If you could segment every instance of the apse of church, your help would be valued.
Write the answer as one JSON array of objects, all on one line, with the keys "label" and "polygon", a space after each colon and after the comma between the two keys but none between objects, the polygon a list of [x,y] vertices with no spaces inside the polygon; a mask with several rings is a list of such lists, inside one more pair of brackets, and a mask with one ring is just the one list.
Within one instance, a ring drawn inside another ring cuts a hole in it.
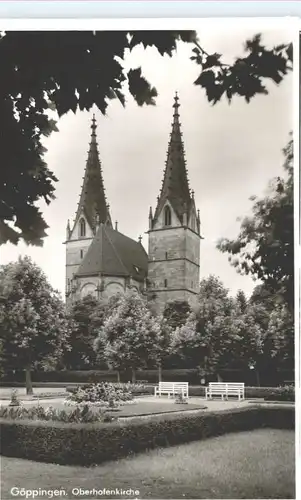
[{"label": "apse of church", "polygon": [[195,205],[194,193],[189,187],[184,148],[179,118],[179,99],[176,94],[173,106],[174,112],[166,163],[161,191],[153,214],[152,207],[149,212],[148,229],[149,246],[147,254],[141,242],[141,237],[136,241],[118,231],[117,223],[113,226],[104,186],[102,167],[99,157],[96,133],[96,121],[93,115],[91,139],[80,198],[72,226],[68,221],[66,233],[66,300],[67,306],[80,297],[90,294],[98,298],[109,297],[117,293],[123,293],[130,288],[146,295],[152,302],[157,312],[162,312],[166,303],[171,300],[186,300],[193,303],[199,288],[200,234],[200,217]]}]

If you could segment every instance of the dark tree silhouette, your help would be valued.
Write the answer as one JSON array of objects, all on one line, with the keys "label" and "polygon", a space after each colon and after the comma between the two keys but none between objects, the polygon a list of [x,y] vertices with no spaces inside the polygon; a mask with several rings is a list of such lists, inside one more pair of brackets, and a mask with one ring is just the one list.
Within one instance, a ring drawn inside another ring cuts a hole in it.
[{"label": "dark tree silhouette", "polygon": [[167,55],[171,56],[175,53],[178,42],[190,43],[193,51],[191,58],[200,68],[200,75],[194,83],[205,90],[208,100],[214,104],[224,96],[230,101],[235,96],[242,96],[248,101],[257,94],[267,93],[266,80],[272,80],[278,85],[292,67],[292,45],[281,45],[268,49],[262,45],[260,34],[245,43],[245,57],[238,58],[230,65],[223,61],[220,54],[210,54],[199,44],[195,31],[173,31],[97,32],[87,31],[37,32],[22,31],[0,33],[0,60],[1,68],[0,91],[0,147],[1,157],[0,180],[0,244],[11,242],[17,244],[20,238],[31,245],[42,245],[48,227],[36,203],[43,199],[48,205],[54,197],[56,177],[48,168],[44,159],[45,149],[42,144],[42,139],[56,129],[54,122],[47,113],[51,108],[60,117],[69,111],[88,110],[95,104],[104,115],[111,99],[118,99],[124,107],[126,102],[125,91],[126,85],[139,106],[154,105],[157,91],[143,76],[140,67],[126,71],[123,64],[129,51],[141,44],[145,47],[154,46],[162,56]]}]

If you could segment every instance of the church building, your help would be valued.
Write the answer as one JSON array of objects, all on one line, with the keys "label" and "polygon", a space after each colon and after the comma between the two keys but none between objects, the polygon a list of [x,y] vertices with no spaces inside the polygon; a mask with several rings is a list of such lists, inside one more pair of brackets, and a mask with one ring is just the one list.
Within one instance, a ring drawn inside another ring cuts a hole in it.
[{"label": "church building", "polygon": [[148,255],[141,242],[141,237],[136,241],[119,232],[117,222],[113,228],[109,205],[106,198],[101,165],[96,137],[96,121],[93,115],[91,139],[80,198],[72,228],[68,220],[66,235],[66,301],[67,307],[75,300],[88,294],[101,298],[108,298],[117,293],[123,293],[130,288],[146,295],[153,303],[158,312],[162,312],[166,303],[172,300],[185,300],[192,303],[199,290],[200,232],[200,215],[195,206],[194,193],[189,187],[185,156],[179,117],[179,99],[176,93],[173,106],[174,110],[172,127],[161,191],[154,211],[150,207],[148,223]]}]

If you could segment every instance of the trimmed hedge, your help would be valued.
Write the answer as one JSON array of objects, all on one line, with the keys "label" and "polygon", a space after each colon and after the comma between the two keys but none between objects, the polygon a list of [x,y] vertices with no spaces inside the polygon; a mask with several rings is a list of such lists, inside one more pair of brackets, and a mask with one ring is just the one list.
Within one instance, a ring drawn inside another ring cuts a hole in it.
[{"label": "trimmed hedge", "polygon": [[[76,371],[63,370],[59,371],[32,372],[32,382],[56,382],[79,383],[87,383],[107,381],[108,382],[118,382],[118,377],[117,372],[112,370],[86,370]],[[200,383],[200,378],[196,369],[170,369],[168,370],[163,370],[162,373],[163,379],[167,381],[180,381],[198,384]],[[136,373],[137,382],[142,381],[150,383],[158,383],[158,370],[138,370]],[[17,372],[11,382],[22,382],[25,378],[24,372]],[[120,376],[121,382],[129,382],[131,379],[131,373],[120,372]],[[3,376],[3,383],[9,383],[9,381]]]},{"label": "trimmed hedge", "polygon": [[118,459],[132,454],[159,447],[171,446],[220,435],[225,433],[251,430],[264,427],[294,429],[294,408],[282,407],[269,408],[252,406],[245,408],[228,410],[223,412],[216,412],[192,414],[165,415],[160,418],[152,419],[134,419],[129,421],[98,424],[66,424],[46,422],[14,421],[0,420],[2,435],[2,454],[8,456],[67,465],[86,465],[99,464],[106,461]]},{"label": "trimmed hedge", "polygon": [[[260,398],[264,399],[267,398],[271,395],[276,396],[282,394],[284,388],[278,387],[250,387],[246,386],[245,389],[245,399],[252,399]],[[205,386],[190,386],[189,389],[189,393],[190,397],[195,396],[205,397]]]},{"label": "trimmed hedge", "polygon": [[[48,382],[49,383],[86,383],[107,381],[108,382],[118,382],[117,371],[105,370],[61,370],[59,371],[47,371],[32,372],[32,379],[34,383]],[[187,382],[192,385],[200,385],[200,375],[197,369],[163,369],[162,374],[164,381]],[[255,382],[253,373],[245,372],[238,370],[222,370],[221,373],[225,380],[236,382],[242,381],[247,385],[251,385]],[[137,382],[158,383],[158,370],[153,369],[147,370],[138,370],[136,373]],[[25,378],[24,371],[19,371],[15,373],[8,373],[1,378],[0,385],[12,385],[13,382],[24,384]],[[272,385],[276,386],[285,380],[294,376],[292,372],[286,373],[279,372],[277,376],[267,378],[262,375],[262,382],[269,386]],[[131,373],[120,372],[120,382],[128,382],[131,378]],[[213,375],[207,375],[206,382],[215,381],[216,377]]]},{"label": "trimmed hedge", "polygon": [[270,401],[281,401],[294,402],[295,400],[295,389],[294,385],[286,385],[288,386],[280,387],[278,391],[272,390],[270,394],[268,394],[265,398],[265,400]]},{"label": "trimmed hedge", "polygon": [[[245,399],[253,399],[260,398],[268,400],[281,400],[281,396],[280,396],[283,391],[282,387],[250,387],[246,386],[245,389]],[[60,388],[66,388],[66,392],[73,392],[79,387],[85,387],[89,385],[89,383],[80,383],[82,382],[74,383],[75,382],[66,383],[52,382],[54,383],[46,382],[41,382],[39,383],[33,383],[33,388],[41,388],[45,387]],[[189,385],[189,393],[190,397],[205,397],[205,387],[198,385]],[[144,395],[154,395],[154,388],[156,384],[148,384],[144,386],[143,391],[139,394]],[[0,386],[7,387],[24,387],[24,383],[10,383],[1,383]]]}]

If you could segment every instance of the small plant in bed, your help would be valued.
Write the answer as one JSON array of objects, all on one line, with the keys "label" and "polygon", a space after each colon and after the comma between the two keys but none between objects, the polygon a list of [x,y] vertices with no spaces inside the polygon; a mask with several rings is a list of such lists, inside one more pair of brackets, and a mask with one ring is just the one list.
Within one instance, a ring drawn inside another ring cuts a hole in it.
[{"label": "small plant in bed", "polygon": [[98,406],[106,408],[115,409],[124,404],[133,403],[134,400],[131,388],[131,384],[116,384],[104,382],[92,384],[84,388],[77,388],[77,390],[69,394],[66,400],[66,405],[83,405]]},{"label": "small plant in bed", "polygon": [[178,394],[177,394],[175,399],[175,403],[178,404],[188,404],[188,398],[186,398],[184,397],[182,392]]},{"label": "small plant in bed", "polygon": [[19,407],[21,404],[18,398],[18,394],[16,389],[12,390],[10,403],[9,404],[10,407]]}]

